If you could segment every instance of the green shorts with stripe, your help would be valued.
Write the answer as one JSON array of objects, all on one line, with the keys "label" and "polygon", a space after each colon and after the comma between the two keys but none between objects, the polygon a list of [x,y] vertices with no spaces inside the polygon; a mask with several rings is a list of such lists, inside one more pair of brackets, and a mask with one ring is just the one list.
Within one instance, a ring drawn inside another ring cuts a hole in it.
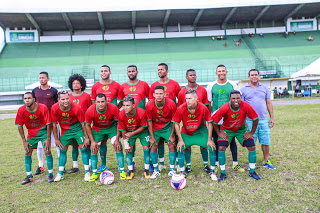
[{"label": "green shorts with stripe", "polygon": [[[236,131],[226,130],[220,130],[226,132],[228,137],[228,141],[229,145],[232,139],[233,138],[235,137],[243,147],[244,137],[244,136],[247,131],[250,132],[249,128],[245,124]],[[225,141],[225,140],[219,137],[218,138],[218,142],[221,141]]]},{"label": "green shorts with stripe", "polygon": [[202,125],[191,135],[185,134],[186,133],[181,133],[182,138],[185,144],[185,149],[189,148],[193,145],[197,145],[201,147],[207,148],[208,138],[208,130],[206,126]]},{"label": "green shorts with stripe", "polygon": [[112,124],[110,127],[104,128],[102,128],[98,131],[92,130],[92,134],[95,141],[98,142],[103,141],[101,140],[106,140],[115,136],[116,136],[117,132],[117,123]]},{"label": "green shorts with stripe", "polygon": [[140,133],[131,137],[128,142],[130,146],[131,146],[135,145],[136,139],[140,138],[139,139],[141,144],[147,146],[145,145],[150,145],[149,141],[150,137],[149,134],[148,129],[143,130],[141,133]]},{"label": "green shorts with stripe", "polygon": [[174,145],[170,140],[169,142],[169,138],[171,134],[172,130],[172,126],[173,126],[172,122],[168,122],[163,128],[156,131],[154,131],[154,136],[156,140],[157,144],[158,144],[160,139],[162,138],[164,139],[166,143],[173,145]]},{"label": "green shorts with stripe", "polygon": [[66,135],[62,135],[60,136],[60,140],[62,144],[64,147],[68,145],[76,145],[80,144],[78,145],[84,144],[84,142],[85,138],[84,133],[82,129],[81,131],[79,131],[75,133]]}]

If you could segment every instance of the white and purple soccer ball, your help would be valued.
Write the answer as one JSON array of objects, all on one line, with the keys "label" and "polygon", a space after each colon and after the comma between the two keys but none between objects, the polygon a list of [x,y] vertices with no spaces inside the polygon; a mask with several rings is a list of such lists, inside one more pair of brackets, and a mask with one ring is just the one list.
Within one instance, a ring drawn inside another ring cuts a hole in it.
[{"label": "white and purple soccer ball", "polygon": [[114,174],[110,171],[103,171],[100,175],[100,182],[105,185],[109,185],[113,183],[114,181]]},{"label": "white and purple soccer ball", "polygon": [[180,174],[175,174],[177,175],[173,175],[171,179],[171,185],[174,189],[178,190],[182,190],[186,185],[186,180],[185,176]]}]

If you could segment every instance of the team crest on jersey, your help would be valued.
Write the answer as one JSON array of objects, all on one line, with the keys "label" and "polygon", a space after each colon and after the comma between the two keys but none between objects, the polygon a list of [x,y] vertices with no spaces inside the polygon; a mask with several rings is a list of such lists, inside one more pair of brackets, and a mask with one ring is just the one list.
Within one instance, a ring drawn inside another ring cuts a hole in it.
[{"label": "team crest on jersey", "polygon": [[109,86],[107,85],[105,86],[104,86],[101,88],[105,91],[109,90]]},{"label": "team crest on jersey", "polygon": [[188,118],[193,119],[197,116],[190,114],[189,113]]},{"label": "team crest on jersey", "polygon": [[234,113],[231,117],[234,119],[237,119],[238,117],[238,113],[237,113],[235,115]]},{"label": "team crest on jersey", "polygon": [[219,94],[225,94],[226,90],[225,92],[225,89],[219,89]]},{"label": "team crest on jersey", "polygon": [[161,110],[157,110],[157,112],[159,115],[163,115],[163,111]]},{"label": "team crest on jersey", "polygon": [[69,116],[69,113],[62,113],[62,116],[66,118],[70,117]]},{"label": "team crest on jersey", "polygon": [[136,91],[136,87],[133,86],[128,89],[132,92],[135,92]]},{"label": "team crest on jersey", "polygon": [[134,118],[130,118],[129,120],[128,118],[128,123],[131,124],[132,124],[136,121],[135,120]]},{"label": "team crest on jersey", "polygon": [[162,86],[164,87],[164,91],[168,90],[167,89],[167,86]]},{"label": "team crest on jersey", "polygon": [[104,115],[100,115],[99,118],[101,120],[105,120],[106,118],[106,116]]},{"label": "team crest on jersey", "polygon": [[79,102],[79,99],[74,99],[73,102],[77,104],[79,104],[80,100]]},{"label": "team crest on jersey", "polygon": [[31,115],[28,117],[32,120],[38,119],[37,118],[37,116],[35,115]]}]

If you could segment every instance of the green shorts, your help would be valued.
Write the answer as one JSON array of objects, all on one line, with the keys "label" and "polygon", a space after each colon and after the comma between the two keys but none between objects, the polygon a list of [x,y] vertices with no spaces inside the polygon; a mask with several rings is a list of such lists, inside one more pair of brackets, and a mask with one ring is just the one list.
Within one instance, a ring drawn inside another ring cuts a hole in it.
[{"label": "green shorts", "polygon": [[84,133],[81,129],[81,131],[79,131],[71,135],[62,135],[60,136],[60,140],[63,146],[66,147],[68,145],[76,145],[80,144],[78,145],[84,144],[85,136],[84,137]]},{"label": "green shorts", "polygon": [[185,144],[185,149],[187,149],[191,147],[193,145],[197,145],[201,147],[207,148],[208,138],[208,130],[205,125],[201,125],[192,135],[184,134],[186,133],[181,133],[182,138]]},{"label": "green shorts", "polygon": [[146,129],[144,130],[140,133],[131,137],[128,142],[130,146],[131,146],[135,145],[136,139],[140,138],[139,139],[141,144],[146,146],[151,144],[149,142],[150,137],[149,134],[148,129]]},{"label": "green shorts", "polygon": [[[235,137],[243,147],[244,138],[243,140],[243,138],[245,134],[247,131],[250,132],[249,128],[245,125],[244,128],[242,128],[236,131],[226,130],[222,130],[220,131],[225,131],[227,133],[228,139],[228,141],[229,145],[233,137]],[[221,141],[226,141],[222,139],[223,138],[218,137],[218,142]]]},{"label": "green shorts", "polygon": [[116,124],[112,124],[110,127],[104,128],[103,128],[98,131],[93,130],[92,133],[93,137],[96,142],[101,142],[103,140],[108,140],[106,139],[111,138],[115,136],[116,136],[117,132],[117,123],[114,123]]},{"label": "green shorts", "polygon": [[160,139],[162,138],[164,139],[166,143],[173,145],[174,145],[170,140],[169,142],[169,138],[171,134],[172,130],[172,123],[170,122],[163,127],[163,128],[156,131],[154,131],[154,136],[156,140],[157,143],[155,144],[158,144]]},{"label": "green shorts", "polygon": [[42,137],[37,137],[37,136],[30,139],[27,138],[27,143],[28,141],[31,145],[32,146],[28,145],[28,147],[29,149],[33,149],[37,148],[38,144],[38,142],[41,142],[43,147],[45,147],[45,143],[44,145],[45,140],[47,140],[47,135],[46,135]]}]

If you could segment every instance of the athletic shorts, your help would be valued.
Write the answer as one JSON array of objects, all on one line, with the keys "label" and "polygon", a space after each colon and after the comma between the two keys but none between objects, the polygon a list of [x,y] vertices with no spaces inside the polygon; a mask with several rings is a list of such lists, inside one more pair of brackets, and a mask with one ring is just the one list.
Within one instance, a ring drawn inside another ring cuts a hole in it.
[{"label": "athletic shorts", "polygon": [[83,130],[79,131],[71,135],[62,135],[60,136],[60,140],[62,144],[64,147],[68,145],[79,145],[84,144],[84,142],[85,138],[84,133]]},{"label": "athletic shorts", "polygon": [[117,123],[113,124],[109,127],[101,129],[98,131],[92,130],[92,134],[95,141],[98,142],[102,141],[103,140],[108,140],[106,139],[111,138],[115,136],[116,136],[117,132]]},{"label": "athletic shorts", "polygon": [[[243,146],[244,139],[243,139],[246,132],[249,131],[250,131],[248,127],[247,128],[246,124],[244,129],[240,129],[236,131],[226,130],[220,130],[226,132],[228,137],[228,146],[234,137],[237,138],[237,139],[242,146]],[[218,137],[218,142],[221,141],[226,141],[220,137]]]},{"label": "athletic shorts", "polygon": [[44,146],[45,148],[45,144],[44,143],[46,139],[47,141],[47,135],[46,135],[42,137],[38,137],[36,136],[30,139],[27,138],[27,143],[28,141],[31,145],[32,146],[28,145],[29,150],[30,149],[36,149],[38,147],[38,143],[41,143],[43,148]]},{"label": "athletic shorts", "polygon": [[169,140],[170,134],[171,136],[172,128],[173,125],[170,121],[168,124],[163,127],[163,128],[156,131],[154,131],[154,136],[156,140],[156,143],[157,145],[162,137],[164,139],[166,143],[173,145],[174,144],[170,141]]},{"label": "athletic shorts", "polygon": [[149,142],[150,137],[149,134],[148,129],[146,129],[144,130],[138,134],[131,137],[128,142],[130,146],[131,146],[135,145],[136,139],[140,138],[139,139],[141,144],[146,146],[151,144]]},{"label": "athletic shorts", "polygon": [[185,144],[185,149],[187,149],[191,147],[193,145],[197,145],[201,147],[207,148],[208,138],[208,128],[203,125],[202,125],[191,135],[189,135],[185,133],[181,133],[182,138]]},{"label": "athletic shorts", "polygon": [[[259,119],[258,127],[257,128],[255,132],[253,138],[254,136],[254,142],[256,142],[258,138],[261,145],[271,145],[270,134],[270,129],[269,120],[267,119]],[[248,120],[246,121],[250,130],[252,129],[252,120]]]}]

